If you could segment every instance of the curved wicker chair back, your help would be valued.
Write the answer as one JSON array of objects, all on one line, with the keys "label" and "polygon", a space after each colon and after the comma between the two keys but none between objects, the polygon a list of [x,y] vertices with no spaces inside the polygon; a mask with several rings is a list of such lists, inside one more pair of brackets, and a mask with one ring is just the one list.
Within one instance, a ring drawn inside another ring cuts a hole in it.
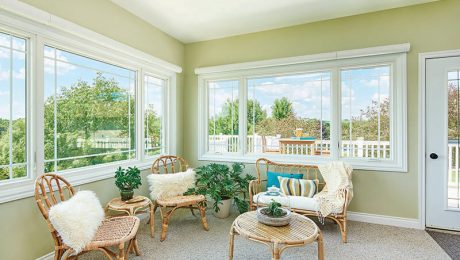
[{"label": "curved wicker chair back", "polygon": [[162,156],[155,160],[153,164],[151,169],[153,174],[168,174],[187,171],[188,165],[188,164],[185,159],[182,158],[177,156],[172,156],[168,155],[166,156]]},{"label": "curved wicker chair back", "polygon": [[36,202],[40,211],[45,219],[47,223],[54,240],[56,246],[61,246],[62,242],[60,237],[57,232],[53,227],[49,219],[49,211],[52,206],[57,204],[70,198],[76,193],[70,183],[63,178],[58,175],[54,174],[45,174],[38,177],[35,182],[35,196]]},{"label": "curved wicker chair back", "polygon": [[277,163],[269,160],[265,158],[261,158],[256,161],[256,165],[257,179],[258,183],[265,182],[267,179],[267,172],[269,171],[273,172],[290,173],[302,173],[304,179],[314,180],[317,181],[317,187],[318,192],[324,188],[325,184],[323,179],[317,166],[313,165],[289,164]]}]

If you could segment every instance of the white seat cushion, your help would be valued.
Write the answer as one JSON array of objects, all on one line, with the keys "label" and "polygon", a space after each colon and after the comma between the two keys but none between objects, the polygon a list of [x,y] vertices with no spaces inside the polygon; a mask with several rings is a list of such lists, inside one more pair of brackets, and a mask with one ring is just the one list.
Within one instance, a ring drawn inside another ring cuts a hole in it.
[{"label": "white seat cushion", "polygon": [[[291,208],[296,209],[300,209],[314,211],[318,211],[319,207],[319,205],[317,201],[313,198],[304,197],[300,196],[288,196],[289,198],[289,204],[291,204]],[[273,200],[282,204],[284,205],[282,206],[287,206],[286,200],[283,200],[283,197],[275,196],[267,196],[268,201],[260,201],[260,203],[267,204],[273,199]],[[263,192],[257,194],[252,197],[252,201],[253,201],[256,206],[257,204],[257,198],[258,198],[260,194],[265,193]],[[331,212],[334,213],[342,213],[340,212]]]},{"label": "white seat cushion", "polygon": [[[288,196],[289,198],[289,203],[291,208],[305,210],[313,211],[317,211],[319,206],[315,199],[301,196]],[[267,196],[266,198],[270,200],[272,199],[282,204],[286,204],[285,202],[286,200],[281,199],[284,197],[274,196]],[[258,196],[262,193],[259,193],[253,196],[253,202],[257,205]],[[271,201],[261,201],[261,203],[267,204]],[[288,205],[284,205],[282,206],[286,206]]]}]

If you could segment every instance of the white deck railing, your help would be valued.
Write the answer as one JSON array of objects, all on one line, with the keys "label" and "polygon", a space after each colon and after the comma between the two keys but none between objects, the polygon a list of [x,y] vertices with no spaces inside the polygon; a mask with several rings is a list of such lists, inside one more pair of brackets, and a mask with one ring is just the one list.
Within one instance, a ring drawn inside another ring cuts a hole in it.
[{"label": "white deck railing", "polygon": [[[261,153],[265,152],[276,153],[276,152],[293,155],[312,155],[329,154],[331,149],[330,148],[330,140],[317,140],[310,144],[286,144],[282,146],[280,144],[280,136],[267,136],[263,137],[258,135],[247,136],[247,147],[249,153]],[[366,141],[362,139],[352,141],[346,140],[342,141],[342,147],[341,152],[343,157],[374,158],[379,158],[386,159],[390,158],[390,142],[386,141]],[[209,137],[209,152],[214,153],[221,153],[234,152],[238,151],[239,139],[238,135],[213,135]],[[263,145],[263,138],[265,138],[265,145]]]}]

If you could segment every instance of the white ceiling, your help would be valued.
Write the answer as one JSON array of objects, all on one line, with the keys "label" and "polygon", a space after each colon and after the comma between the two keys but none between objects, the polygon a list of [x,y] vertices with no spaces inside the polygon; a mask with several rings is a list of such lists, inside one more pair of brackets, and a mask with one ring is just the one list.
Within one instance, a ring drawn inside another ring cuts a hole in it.
[{"label": "white ceiling", "polygon": [[382,10],[399,7],[435,1],[436,0],[128,0],[113,0],[111,1],[179,40],[186,43],[206,40],[284,27],[311,22]]}]

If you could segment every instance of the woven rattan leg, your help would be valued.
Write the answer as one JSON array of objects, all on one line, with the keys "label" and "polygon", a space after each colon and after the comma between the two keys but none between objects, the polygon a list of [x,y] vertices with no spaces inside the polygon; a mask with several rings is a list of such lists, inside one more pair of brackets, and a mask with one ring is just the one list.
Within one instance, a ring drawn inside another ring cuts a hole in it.
[{"label": "woven rattan leg", "polygon": [[322,232],[320,230],[319,233],[317,240],[318,246],[318,260],[324,260],[324,248]]},{"label": "woven rattan leg", "polygon": [[120,243],[119,246],[119,253],[117,257],[117,260],[125,260],[125,252],[124,243]]},{"label": "woven rattan leg", "polygon": [[280,256],[281,252],[279,247],[277,243],[274,243],[273,247],[272,248],[272,260],[280,260]]},{"label": "woven rattan leg", "polygon": [[[160,215],[164,216],[162,218],[162,231],[160,239],[161,242],[165,240],[166,239],[167,229],[168,231],[169,219],[170,217],[174,211],[174,209],[164,214],[163,213]],[[162,211],[163,209],[163,207],[159,209]],[[166,208],[165,206],[164,208]]]},{"label": "woven rattan leg", "polygon": [[149,220],[150,230],[151,236],[153,239],[154,235],[154,228],[155,216],[156,206],[153,205],[153,203],[150,203],[149,210],[150,217]]},{"label": "woven rattan leg", "polygon": [[233,259],[234,245],[234,232],[233,225],[230,230],[229,241],[229,260],[232,260]]},{"label": "woven rattan leg", "polygon": [[105,255],[107,259],[112,260],[113,252],[112,253],[109,249],[105,248],[98,248],[98,250],[100,250]]},{"label": "woven rattan leg", "polygon": [[54,260],[60,260],[62,256],[63,252],[62,254],[62,250],[57,249],[56,251],[55,249]]},{"label": "woven rattan leg", "polygon": [[341,231],[342,235],[342,239],[343,243],[347,243],[347,221],[346,219],[342,219],[342,227]]},{"label": "woven rattan leg", "polygon": [[200,205],[199,204],[199,208],[201,216],[201,220],[203,227],[207,232],[209,229],[206,217],[206,208],[204,206]]},{"label": "woven rattan leg", "polygon": [[141,255],[138,245],[137,238],[136,236],[133,240],[133,246],[136,256],[140,256]]}]

